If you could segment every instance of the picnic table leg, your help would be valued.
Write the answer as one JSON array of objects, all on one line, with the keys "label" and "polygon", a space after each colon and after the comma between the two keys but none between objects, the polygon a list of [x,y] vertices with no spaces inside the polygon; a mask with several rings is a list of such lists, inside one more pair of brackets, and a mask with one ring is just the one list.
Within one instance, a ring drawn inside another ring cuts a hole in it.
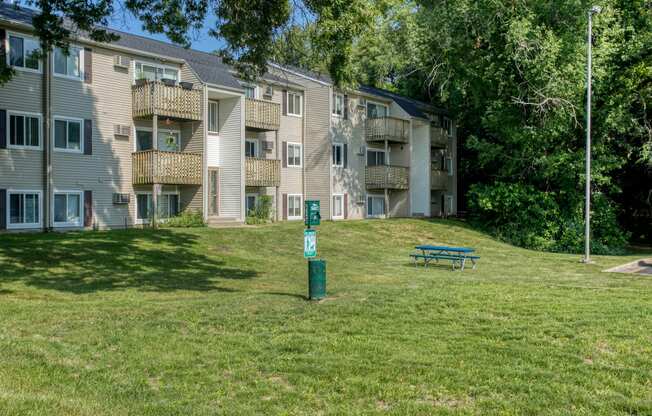
[{"label": "picnic table leg", "polygon": [[461,261],[461,271],[463,271],[465,266],[466,257],[464,256]]}]

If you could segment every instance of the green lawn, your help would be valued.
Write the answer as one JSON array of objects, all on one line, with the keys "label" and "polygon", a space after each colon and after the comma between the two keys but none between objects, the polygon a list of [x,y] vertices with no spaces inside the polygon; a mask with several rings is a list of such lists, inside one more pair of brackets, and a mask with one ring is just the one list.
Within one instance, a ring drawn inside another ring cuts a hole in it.
[{"label": "green lawn", "polygon": [[[502,244],[460,223],[451,221],[394,220],[326,223],[319,227],[318,251],[327,260],[329,299],[316,303],[306,301],[307,267],[302,255],[302,223],[235,229],[138,230],[38,235],[0,235],[0,415],[61,415],[367,414],[652,415],[652,277],[604,273],[600,270],[652,254],[652,250],[628,256],[597,257],[595,266],[578,264],[579,256],[533,252]],[[413,268],[407,255],[417,243],[441,243],[476,247],[481,258],[478,269],[452,273],[449,267]]]}]

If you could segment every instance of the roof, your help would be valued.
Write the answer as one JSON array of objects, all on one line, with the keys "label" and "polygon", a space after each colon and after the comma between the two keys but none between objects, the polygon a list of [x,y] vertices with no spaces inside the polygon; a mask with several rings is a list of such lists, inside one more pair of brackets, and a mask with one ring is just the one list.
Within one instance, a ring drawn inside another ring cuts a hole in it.
[{"label": "roof", "polygon": [[270,64],[276,67],[279,71],[283,71],[292,72],[307,78],[311,78],[320,82],[329,84],[333,84],[332,78],[327,74],[319,72],[309,70],[301,68],[296,66],[276,63],[271,61]]},{"label": "roof", "polygon": [[447,111],[422,101],[400,95],[387,90],[364,85],[360,85],[357,89],[361,92],[387,98],[392,100],[411,116],[426,119],[428,118],[427,113],[445,114],[449,113]]},{"label": "roof", "polygon": [[[121,38],[111,44],[157,55],[180,59],[186,61],[204,83],[222,86],[233,89],[242,90],[242,86],[231,72],[231,68],[222,61],[217,55],[190,49],[145,37],[107,28],[110,33],[117,34]],[[32,19],[39,12],[27,8],[0,2],[0,16],[17,22],[32,25]]]}]

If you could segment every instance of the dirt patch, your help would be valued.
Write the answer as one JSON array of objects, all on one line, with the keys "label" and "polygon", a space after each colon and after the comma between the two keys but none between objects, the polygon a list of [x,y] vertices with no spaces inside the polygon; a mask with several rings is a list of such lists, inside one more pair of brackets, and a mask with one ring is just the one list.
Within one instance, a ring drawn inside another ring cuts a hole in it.
[{"label": "dirt patch", "polygon": [[652,276],[652,257],[647,259],[643,259],[615,267],[610,269],[604,270],[605,272],[626,273],[645,275],[649,275]]}]

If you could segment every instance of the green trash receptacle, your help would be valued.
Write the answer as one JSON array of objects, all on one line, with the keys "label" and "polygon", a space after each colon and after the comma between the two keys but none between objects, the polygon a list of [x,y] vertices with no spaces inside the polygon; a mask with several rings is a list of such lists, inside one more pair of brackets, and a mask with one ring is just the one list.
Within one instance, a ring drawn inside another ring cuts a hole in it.
[{"label": "green trash receptacle", "polygon": [[318,300],[326,297],[326,263],[324,260],[316,259],[311,259],[308,261],[309,287],[309,300]]}]

